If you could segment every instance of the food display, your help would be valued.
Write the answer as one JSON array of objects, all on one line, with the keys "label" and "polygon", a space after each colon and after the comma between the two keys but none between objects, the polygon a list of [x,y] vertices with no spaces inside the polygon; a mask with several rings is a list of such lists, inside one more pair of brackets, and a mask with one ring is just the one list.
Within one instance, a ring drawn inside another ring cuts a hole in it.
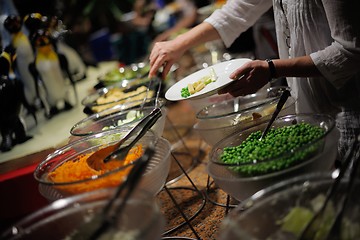
[{"label": "food display", "polygon": [[[92,135],[113,130],[121,130],[122,133],[126,133],[128,131],[133,127],[142,119],[150,114],[154,110],[154,106],[144,106],[122,111],[118,109],[113,113],[111,113],[114,108],[108,109],[99,113],[93,114],[86,118],[78,122],[70,129],[70,133],[74,136],[85,136]],[[156,135],[161,136],[164,130],[166,114],[167,110],[164,106],[160,106],[161,108],[162,116],[157,120],[152,129]],[[116,136],[120,133],[116,133],[115,136]],[[112,136],[107,138],[114,138]]]},{"label": "food display", "polygon": [[[285,169],[296,164],[309,157],[317,151],[317,148],[321,146],[321,142],[315,142],[324,135],[325,130],[320,127],[311,125],[307,123],[294,124],[294,125],[271,129],[265,137],[260,140],[262,131],[257,131],[250,134],[240,145],[231,147],[225,147],[220,157],[221,161],[227,164],[240,165],[237,167],[231,167],[231,169],[245,176],[254,176],[273,172]],[[287,154],[287,152],[294,152],[307,145],[311,145],[311,146],[293,155]],[[274,161],[270,161],[275,158],[277,159]]]},{"label": "food display", "polygon": [[[107,187],[115,187],[125,180],[127,175],[131,169],[131,164],[143,155],[143,150],[141,145],[138,145],[131,149],[129,153],[124,160],[114,160],[107,163],[99,162],[103,163],[101,170],[96,170],[90,167],[86,160],[90,156],[95,152],[91,152],[77,156],[76,158],[63,163],[48,174],[49,181],[59,184],[56,188],[64,194],[69,195],[85,192]],[[90,178],[99,178],[97,181],[80,183],[83,180],[92,179]],[[79,182],[77,184],[66,186],[61,186],[61,183],[70,183],[70,182],[74,183]],[[106,173],[115,171],[115,172],[106,178],[102,178]]]},{"label": "food display", "polygon": [[101,131],[102,129],[103,130],[113,129],[122,126],[125,124],[133,122],[134,123],[138,120],[142,119],[144,117],[144,113],[136,110],[131,110],[126,113],[126,118],[124,119],[119,119],[115,124],[102,127]]},{"label": "food display", "polygon": [[[68,240],[90,239],[90,235],[99,227],[101,218],[100,217],[109,200],[114,194],[116,189],[110,188],[106,188],[61,199],[41,208],[15,223],[13,223],[2,232],[0,232],[0,239],[15,240],[43,239]],[[156,200],[148,192],[142,191],[138,191],[130,196],[121,212],[113,219],[114,223],[100,236],[95,239],[100,240],[114,240],[118,239],[127,240],[149,240],[160,239],[165,227],[165,219]],[[119,204],[123,201],[123,197],[119,197],[115,202],[115,206]]]},{"label": "food display", "polygon": [[[91,155],[104,147],[112,145],[119,142],[120,138],[111,138],[118,134],[125,135],[128,130],[120,129],[115,129],[104,132],[101,132],[96,134],[83,137],[64,146],[56,150],[50,154],[39,164],[35,170],[34,175],[39,184],[39,191],[45,198],[51,201],[81,193],[95,190],[100,188],[113,187],[117,186],[123,182],[133,165],[131,162],[136,160],[142,155],[144,150],[150,146],[154,147],[155,151],[137,187],[155,195],[161,190],[165,183],[170,167],[170,154],[171,144],[166,140],[158,137],[150,130],[137,141],[124,161],[114,160],[104,163],[103,168],[98,168],[98,163],[101,164],[101,159],[95,163],[97,171],[89,167],[86,159]],[[135,138],[131,137],[121,145],[126,146]]]},{"label": "food display", "polygon": [[99,112],[112,107],[116,105],[125,103],[130,102],[132,102],[143,99],[146,97],[151,99],[154,95],[154,91],[152,90],[147,91],[147,87],[145,86],[141,86],[132,91],[126,92],[121,88],[112,88],[108,90],[105,94],[96,99],[95,104],[91,108],[93,112]]},{"label": "food display", "polygon": [[[252,196],[244,200],[228,216],[223,222],[221,227],[219,240],[236,240],[240,239],[267,240],[295,240],[300,239],[300,235],[308,224],[323,205],[328,191],[335,179],[331,176],[331,172],[317,172],[283,180],[283,181],[263,189]],[[338,237],[329,239],[345,240],[356,239],[360,239],[359,198],[358,191],[360,186],[358,181],[355,181],[353,187],[354,192],[350,194],[349,200],[342,216],[342,220]],[[317,227],[313,229],[313,237],[301,239],[315,239],[319,240],[328,239],[327,236],[332,225],[338,210],[337,206],[341,205],[342,201],[341,197],[338,198],[332,198],[327,205],[322,220],[318,222]],[[340,196],[346,192],[347,186],[349,179],[345,177],[339,184],[338,190]]]},{"label": "food display", "polygon": [[339,133],[335,127],[335,121],[332,117],[325,115],[298,114],[296,115],[285,115],[275,120],[268,134],[265,138],[259,141],[261,135],[268,123],[266,122],[256,125],[247,129],[238,131],[226,137],[214,145],[210,154],[210,160],[207,166],[207,172],[213,178],[215,183],[224,191],[236,199],[241,201],[250,196],[261,189],[289,178],[306,173],[329,170],[333,167],[337,154],[337,144]]},{"label": "food display", "polygon": [[[265,92],[260,92],[246,96],[233,98],[220,102],[212,104],[202,108],[196,115],[198,121],[195,123],[194,128],[200,135],[210,146],[214,146],[216,143],[235,132],[246,129],[255,125],[260,124],[270,119],[276,107],[278,101],[283,91],[290,89],[287,87],[276,87],[267,89]],[[287,100],[284,106],[278,115],[295,114],[295,99],[290,96]]]},{"label": "food display", "polygon": [[150,65],[146,63],[137,63],[139,64],[134,64],[127,66],[116,68],[109,71],[103,75],[99,77],[99,81],[104,83],[106,85],[111,85],[120,81],[125,80],[133,80],[140,79],[146,76],[149,71],[150,67]]}]

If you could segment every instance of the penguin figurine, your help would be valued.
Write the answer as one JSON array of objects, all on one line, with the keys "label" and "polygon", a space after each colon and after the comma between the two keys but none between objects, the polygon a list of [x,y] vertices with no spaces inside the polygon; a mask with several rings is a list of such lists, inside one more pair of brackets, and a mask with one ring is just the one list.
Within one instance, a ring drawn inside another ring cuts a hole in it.
[{"label": "penguin figurine", "polygon": [[29,38],[32,44],[34,51],[35,51],[34,43],[39,31],[47,32],[46,34],[50,40],[54,50],[59,58],[60,66],[62,70],[64,77],[65,78],[69,79],[72,86],[74,90],[76,104],[78,99],[77,93],[75,85],[75,81],[73,77],[73,69],[77,66],[74,61],[74,55],[70,55],[68,56],[64,53],[60,47],[59,40],[60,36],[67,31],[63,29],[61,30],[54,28],[58,27],[58,21],[57,17],[50,17],[44,16],[39,13],[32,13],[24,16],[24,26],[28,29],[29,33]]},{"label": "penguin figurine", "polygon": [[55,48],[60,58],[63,57],[63,62],[62,67],[65,72],[73,78],[73,81],[78,81],[86,78],[86,66],[77,52],[63,41],[63,36],[69,32],[65,27],[62,21],[55,16],[47,16],[44,20],[47,28],[54,42]]},{"label": "penguin figurine", "polygon": [[[0,118],[0,130],[2,138],[2,141],[0,145],[0,151],[4,152],[9,151],[16,145],[25,142],[33,137],[26,135],[26,131],[20,116],[21,106],[23,105],[28,108],[30,108],[26,101],[21,81],[17,80],[13,71],[13,67],[15,59],[15,49],[8,45],[0,55],[0,107],[1,111]],[[35,119],[36,122],[35,114],[32,113]]]},{"label": "penguin figurine", "polygon": [[35,46],[33,45],[34,41],[34,37],[37,35],[37,31],[41,29],[44,29],[44,21],[43,16],[39,13],[31,13],[24,16],[23,23],[25,27],[28,31],[28,37],[32,45],[34,52],[35,50]]},{"label": "penguin figurine", "polygon": [[16,50],[17,57],[16,66],[16,73],[23,84],[24,88],[25,95],[28,103],[33,106],[40,109],[38,84],[31,73],[29,69],[29,64],[34,61],[34,53],[30,42],[27,36],[21,31],[22,27],[22,20],[20,16],[14,15],[9,15],[4,22],[4,26],[7,31],[11,34],[11,44]]},{"label": "penguin figurine", "polygon": [[39,30],[36,34],[33,39],[33,44],[35,48],[35,60],[30,67],[35,78],[39,79],[43,82],[46,93],[46,99],[48,107],[45,107],[45,117],[50,118],[57,114],[62,110],[68,110],[73,107],[68,98],[68,85],[63,75],[58,56],[54,49],[53,45],[49,36],[48,32],[43,30]]}]

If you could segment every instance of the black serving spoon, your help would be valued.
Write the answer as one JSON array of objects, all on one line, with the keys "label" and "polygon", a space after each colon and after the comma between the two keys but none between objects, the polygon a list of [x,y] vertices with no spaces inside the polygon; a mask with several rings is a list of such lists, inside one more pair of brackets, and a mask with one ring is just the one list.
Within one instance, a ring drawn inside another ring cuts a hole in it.
[{"label": "black serving spoon", "polygon": [[280,112],[287,100],[290,95],[290,91],[285,89],[281,96],[276,106],[276,108],[271,118],[261,136],[259,139],[260,141],[263,139],[270,129],[270,128]]},{"label": "black serving spoon", "polygon": [[[113,225],[116,221],[116,219],[120,217],[125,207],[128,200],[136,188],[142,176],[145,171],[148,164],[155,152],[152,147],[148,147],[140,159],[134,163],[134,165],[127,177],[124,183],[120,184],[101,212],[93,217],[90,221],[80,226],[80,227],[74,234],[70,236],[72,240],[95,240],[108,231]],[[116,200],[122,201],[118,204]],[[121,199],[118,197],[122,196]]]}]

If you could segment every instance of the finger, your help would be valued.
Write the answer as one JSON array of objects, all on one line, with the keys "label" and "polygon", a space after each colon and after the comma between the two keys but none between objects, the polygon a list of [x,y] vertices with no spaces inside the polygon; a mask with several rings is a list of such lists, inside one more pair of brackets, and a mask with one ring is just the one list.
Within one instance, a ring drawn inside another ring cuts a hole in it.
[{"label": "finger", "polygon": [[238,69],[236,70],[229,75],[229,78],[235,80],[239,79],[243,74],[243,73],[242,69]]},{"label": "finger", "polygon": [[174,62],[173,61],[169,61],[165,63],[164,66],[162,74],[162,79],[165,79],[168,73],[169,73],[172,66]]},{"label": "finger", "polygon": [[232,91],[236,89],[240,89],[243,88],[244,85],[247,85],[248,80],[247,80],[249,76],[247,75],[242,75],[242,76],[236,79],[224,88],[220,89],[219,93],[224,94],[222,93],[226,93]]},{"label": "finger", "polygon": [[162,61],[160,57],[157,57],[157,58],[153,64],[151,65],[150,63],[151,67],[149,72],[149,76],[150,78],[155,76],[156,75],[159,68],[163,65],[164,61]]},{"label": "finger", "polygon": [[159,53],[158,47],[157,46],[158,44],[156,43],[154,44],[149,57],[150,63],[151,64],[153,64],[153,61],[154,63]]},{"label": "finger", "polygon": [[229,79],[230,78],[235,80],[241,78],[241,76],[242,76],[249,73],[251,71],[252,67],[247,63],[248,64],[245,64],[239,68],[237,69],[229,75]]}]

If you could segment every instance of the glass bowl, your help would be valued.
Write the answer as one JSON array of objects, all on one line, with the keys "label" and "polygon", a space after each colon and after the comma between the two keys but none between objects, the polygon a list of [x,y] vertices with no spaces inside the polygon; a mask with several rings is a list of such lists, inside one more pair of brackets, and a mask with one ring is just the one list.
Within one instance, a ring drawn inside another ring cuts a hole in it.
[{"label": "glass bowl", "polygon": [[[76,123],[70,130],[71,135],[76,136],[86,136],[103,132],[109,131],[115,129],[130,129],[138,123],[142,119],[150,114],[154,110],[154,106],[148,106],[133,108],[126,110],[121,110],[123,105],[117,105],[105,110],[98,113],[93,114],[86,118]],[[159,106],[161,109],[162,115],[157,121],[152,128],[152,129],[156,134],[159,138],[162,134],[164,129],[167,110],[164,106],[164,104]],[[164,103],[165,101],[159,100],[160,103]]]},{"label": "glass bowl", "polygon": [[[225,218],[220,227],[219,234],[219,240],[230,240],[251,239],[255,240],[266,239],[279,239],[294,240],[298,239],[299,233],[309,221],[318,207],[321,206],[325,198],[326,193],[334,180],[330,171],[323,173],[316,173],[306,174],[289,179],[264,189],[263,189],[241,203]],[[360,228],[359,195],[353,193],[350,199],[349,206],[344,213],[344,222],[343,228],[349,235],[342,239],[360,239]],[[340,182],[339,191],[344,193],[349,178],[345,178]],[[354,182],[354,192],[360,191],[360,181]],[[332,219],[332,212],[330,208],[327,212],[329,219]]]},{"label": "glass bowl", "polygon": [[[279,101],[280,97],[284,90],[291,90],[287,87],[274,87],[272,88],[268,88],[264,93],[263,91],[253,94],[248,95],[243,97],[239,97],[213,104],[206,107],[201,110],[196,114],[197,122],[194,126],[194,129],[198,132],[205,142],[212,146],[222,139],[231,134],[242,129],[245,129],[268,120],[269,120],[276,107],[277,102]],[[290,96],[286,102],[279,115],[281,116],[295,113],[295,99]]]},{"label": "glass bowl", "polygon": [[151,99],[154,95],[154,89],[156,89],[156,86],[151,86],[148,92],[147,90],[147,86],[143,85],[132,87],[126,87],[120,86],[117,84],[112,85],[98,89],[96,92],[89,95],[82,99],[81,103],[85,106],[83,112],[87,114],[91,114],[100,112],[104,110],[112,107],[116,105],[132,102],[138,100],[142,100],[146,97]]},{"label": "glass bowl", "polygon": [[98,81],[102,83],[102,84],[106,86],[111,85],[115,83],[119,83],[123,86],[126,86],[133,83],[135,81],[137,81],[142,82],[148,80],[145,77],[149,71],[150,67],[150,63],[140,62],[124,66],[118,68],[115,68],[98,77]]},{"label": "glass bowl", "polygon": [[[117,142],[125,133],[118,130],[113,130],[106,132],[97,134],[82,138],[54,151],[45,158],[36,168],[34,174],[35,179],[39,182],[39,190],[42,195],[50,201],[80,193],[96,190],[100,188],[119,186],[126,178],[128,173],[133,165],[130,161],[126,161],[124,165],[122,161],[113,160],[105,164],[106,169],[98,170],[94,170],[87,165],[86,160],[90,154],[102,148]],[[136,161],[137,156],[142,155],[141,150],[147,147],[155,144],[155,154],[151,159],[143,176],[139,184],[139,188],[144,189],[155,195],[160,191],[165,183],[170,166],[170,152],[171,146],[169,142],[163,138],[159,138],[149,130],[136,144],[133,148],[134,152],[128,155],[132,157],[126,160]],[[125,142],[123,146],[129,144],[132,138]]]},{"label": "glass bowl", "polygon": [[[261,159],[254,159],[246,163],[225,163],[221,158],[226,148],[238,146],[248,139],[249,135],[255,132],[264,130],[267,125],[267,122],[255,126],[242,131],[239,131],[225,138],[216,144],[211,151],[210,156],[210,160],[207,166],[208,174],[213,178],[215,183],[228,194],[240,201],[250,196],[259,190],[282,180],[308,172],[325,171],[329,170],[333,165],[337,155],[337,145],[339,137],[338,131],[335,127],[335,121],[332,117],[325,115],[300,114],[298,115],[288,115],[278,118],[273,124],[272,129],[286,128],[301,123],[306,123],[323,129],[324,133],[310,141],[306,140],[308,136],[303,137],[307,143],[300,147],[291,147],[281,150],[282,146],[276,149],[282,154],[272,151],[272,156],[265,156]],[[287,144],[293,144],[292,139],[288,137]],[[250,151],[248,156],[256,153]],[[263,146],[264,149],[268,147]]]},{"label": "glass bowl", "polygon": [[[70,239],[81,227],[95,216],[100,213],[107,202],[114,192],[114,189],[107,188],[70,197],[58,200],[45,207],[40,209],[21,220],[8,229],[4,231],[0,238],[3,239],[22,239]],[[135,191],[127,202],[122,213],[117,219],[113,228],[106,232],[112,237],[106,239],[122,239],[147,240],[160,239],[165,226],[165,220],[157,204],[151,194],[141,191]],[[87,239],[85,235],[82,239]],[[90,234],[90,232],[86,232],[85,234]],[[90,231],[94,228],[89,228]]]},{"label": "glass bowl", "polygon": [[145,107],[153,107],[157,106],[161,108],[165,107],[166,103],[167,103],[166,99],[160,97],[156,99],[156,97],[152,98],[146,98],[145,102],[144,99],[126,102],[127,103],[118,104],[114,106],[104,110],[97,113],[100,117],[102,117],[115,113],[136,108],[142,105]]}]

